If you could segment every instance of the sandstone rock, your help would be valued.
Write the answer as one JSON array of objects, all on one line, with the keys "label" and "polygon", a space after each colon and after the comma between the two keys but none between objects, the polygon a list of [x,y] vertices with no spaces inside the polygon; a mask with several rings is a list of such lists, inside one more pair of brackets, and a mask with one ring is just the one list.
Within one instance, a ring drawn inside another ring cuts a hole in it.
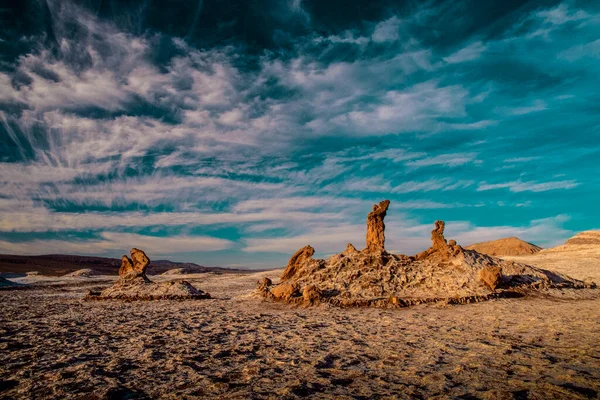
[{"label": "sandstone rock", "polygon": [[132,248],[130,252],[133,265],[133,269],[139,274],[145,274],[148,266],[150,262],[149,258],[146,255],[142,250],[136,248]]},{"label": "sandstone rock", "polygon": [[298,294],[298,285],[291,283],[282,283],[270,289],[270,293],[274,299],[288,301],[293,297]]},{"label": "sandstone rock", "polygon": [[133,266],[133,262],[125,255],[122,256],[122,261],[121,266],[119,270],[119,275],[122,279],[123,278],[130,276],[136,276],[135,271]]},{"label": "sandstone rock", "polygon": [[299,269],[306,261],[311,259],[314,254],[315,250],[309,244],[296,252],[290,259],[281,277],[281,281],[287,280],[293,277],[297,273]]},{"label": "sandstone rock", "polygon": [[322,295],[321,291],[314,285],[307,285],[303,290],[303,298],[304,302],[308,304],[313,305],[320,303],[320,302]]},{"label": "sandstone rock", "polygon": [[435,228],[432,232],[432,247],[412,257],[388,253],[384,250],[383,221],[389,202],[385,201],[375,206],[367,221],[367,235],[369,247],[359,252],[349,243],[345,250],[325,260],[313,259],[314,249],[309,246],[299,250],[290,260],[282,278],[286,281],[276,286],[263,285],[260,294],[264,297],[293,304],[313,304],[324,303],[341,307],[377,307],[394,308],[430,303],[455,304],[466,304],[514,294],[514,290],[557,288],[587,288],[591,285],[554,272],[541,269],[528,265],[510,262],[464,249],[453,240],[447,242],[444,236],[444,221],[436,221]]},{"label": "sandstone rock", "polygon": [[368,214],[367,221],[366,246],[366,251],[373,253],[376,252],[384,251],[385,237],[384,233],[385,229],[384,219],[390,203],[390,200],[384,200],[378,204],[374,204],[372,211]]},{"label": "sandstone rock", "polygon": [[484,266],[479,272],[479,278],[482,283],[492,291],[494,291],[501,281],[502,279],[502,268],[499,266]]},{"label": "sandstone rock", "polygon": [[431,232],[432,248],[434,251],[439,252],[441,256],[445,259],[449,258],[449,253],[450,255],[451,250],[444,237],[445,222],[438,219],[435,223],[435,229]]},{"label": "sandstone rock", "polygon": [[355,246],[350,243],[348,243],[345,250],[344,250],[343,254],[347,256],[350,255],[352,255],[358,253],[358,251],[355,247]]}]

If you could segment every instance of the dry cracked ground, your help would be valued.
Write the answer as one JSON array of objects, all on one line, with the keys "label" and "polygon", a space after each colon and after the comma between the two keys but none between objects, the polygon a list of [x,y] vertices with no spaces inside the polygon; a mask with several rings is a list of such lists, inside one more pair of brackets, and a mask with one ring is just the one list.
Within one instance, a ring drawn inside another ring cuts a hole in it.
[{"label": "dry cracked ground", "polygon": [[[59,285],[44,285],[38,289],[0,291],[0,398],[59,399],[175,399],[198,398],[246,399],[329,398],[341,399],[428,398],[491,399],[557,399],[598,398],[600,391],[600,298],[568,299],[569,295],[504,299],[459,306],[420,306],[398,310],[370,309],[342,309],[329,307],[301,308],[266,301],[250,295],[258,278],[280,276],[281,271],[232,275],[202,274],[184,277],[213,296],[211,300],[130,302],[81,300],[88,289],[111,284],[107,278],[73,278]],[[152,279],[181,279],[175,276]]]}]

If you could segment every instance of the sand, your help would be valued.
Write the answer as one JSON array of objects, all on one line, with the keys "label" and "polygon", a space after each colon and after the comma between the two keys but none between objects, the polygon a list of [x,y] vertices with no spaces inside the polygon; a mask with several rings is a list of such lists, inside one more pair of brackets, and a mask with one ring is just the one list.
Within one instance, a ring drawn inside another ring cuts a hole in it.
[{"label": "sand", "polygon": [[[597,398],[600,391],[600,298],[565,300],[558,291],[556,296],[493,300],[481,303],[455,306],[421,306],[393,310],[368,308],[348,309],[325,306],[305,308],[265,301],[251,294],[258,280],[265,276],[277,278],[283,270],[252,274],[222,275],[205,274],[177,276],[211,293],[214,298],[200,301],[111,301],[97,302],[81,300],[89,288],[111,285],[110,279],[72,278],[30,290],[0,291],[0,398],[54,398],[87,399],[162,398],[282,399],[307,397],[336,399],[381,398],[546,399]],[[174,277],[152,277],[171,281]]]}]

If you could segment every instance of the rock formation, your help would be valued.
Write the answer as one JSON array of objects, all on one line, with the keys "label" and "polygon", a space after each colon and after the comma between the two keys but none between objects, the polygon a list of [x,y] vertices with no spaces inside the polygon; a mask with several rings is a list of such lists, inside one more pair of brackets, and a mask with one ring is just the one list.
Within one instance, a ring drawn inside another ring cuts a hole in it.
[{"label": "rock formation", "polygon": [[463,248],[453,240],[447,241],[444,236],[445,223],[437,220],[431,237],[432,247],[414,256],[391,254],[384,250],[384,219],[390,201],[384,201],[374,206],[367,220],[367,248],[359,252],[350,243],[344,251],[325,260],[313,258],[314,249],[308,245],[296,252],[290,260],[279,284],[274,285],[268,278],[257,284],[257,293],[268,299],[295,304],[314,305],[322,303],[345,307],[351,306],[402,307],[423,303],[439,302],[450,303],[467,303],[523,293],[529,290],[544,290],[554,288],[592,288],[592,286],[560,274],[523,264],[506,261]]},{"label": "rock formation", "polygon": [[185,281],[169,282],[153,282],[147,277],[146,272],[150,264],[150,260],[142,250],[134,248],[130,251],[131,259],[125,255],[122,258],[122,262],[119,272],[119,278],[113,286],[98,292],[90,292],[86,298],[90,300],[118,299],[127,300],[145,300],[168,299],[201,299],[210,298],[209,294],[197,289],[189,283]]},{"label": "rock formation", "polygon": [[122,280],[126,280],[141,279],[147,282],[150,282],[146,275],[146,271],[150,262],[149,259],[143,251],[136,248],[132,248],[130,253],[131,255],[131,259],[125,255],[122,256],[122,263],[119,272],[119,278]]},{"label": "rock formation", "polygon": [[385,251],[385,233],[384,235],[385,228],[384,219],[386,215],[390,202],[389,200],[384,200],[378,204],[374,204],[372,210],[368,215],[367,220],[366,245],[366,251],[372,253]]},{"label": "rock formation", "polygon": [[283,281],[292,278],[297,272],[300,267],[309,260],[311,259],[314,254],[315,250],[309,244],[296,252],[290,259],[280,279]]}]

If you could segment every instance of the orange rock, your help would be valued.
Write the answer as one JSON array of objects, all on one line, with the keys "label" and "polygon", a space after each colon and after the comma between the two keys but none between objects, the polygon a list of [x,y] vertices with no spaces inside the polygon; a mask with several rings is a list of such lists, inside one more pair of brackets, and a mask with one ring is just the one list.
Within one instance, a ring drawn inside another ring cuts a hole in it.
[{"label": "orange rock", "polygon": [[385,237],[384,233],[385,229],[384,219],[390,203],[390,200],[384,200],[378,204],[374,204],[372,211],[368,214],[367,221],[366,247],[366,251],[371,252],[375,252],[384,251]]},{"label": "orange rock", "polygon": [[290,259],[281,277],[281,281],[287,280],[293,277],[307,260],[311,259],[314,254],[315,250],[309,244],[296,252]]},{"label": "orange rock", "polygon": [[298,292],[298,288],[297,284],[282,283],[270,289],[271,295],[277,300],[288,300],[295,296]]},{"label": "orange rock", "polygon": [[312,305],[320,303],[320,301],[322,297],[322,292],[314,285],[309,285],[304,288],[303,292],[303,296],[304,302],[305,302]]},{"label": "orange rock", "polygon": [[502,268],[499,266],[484,266],[479,272],[479,278],[482,283],[492,291],[494,291],[501,281],[502,277]]},{"label": "orange rock", "polygon": [[134,270],[139,274],[145,274],[148,266],[150,262],[149,258],[146,255],[142,250],[136,248],[132,248],[130,252]]}]

